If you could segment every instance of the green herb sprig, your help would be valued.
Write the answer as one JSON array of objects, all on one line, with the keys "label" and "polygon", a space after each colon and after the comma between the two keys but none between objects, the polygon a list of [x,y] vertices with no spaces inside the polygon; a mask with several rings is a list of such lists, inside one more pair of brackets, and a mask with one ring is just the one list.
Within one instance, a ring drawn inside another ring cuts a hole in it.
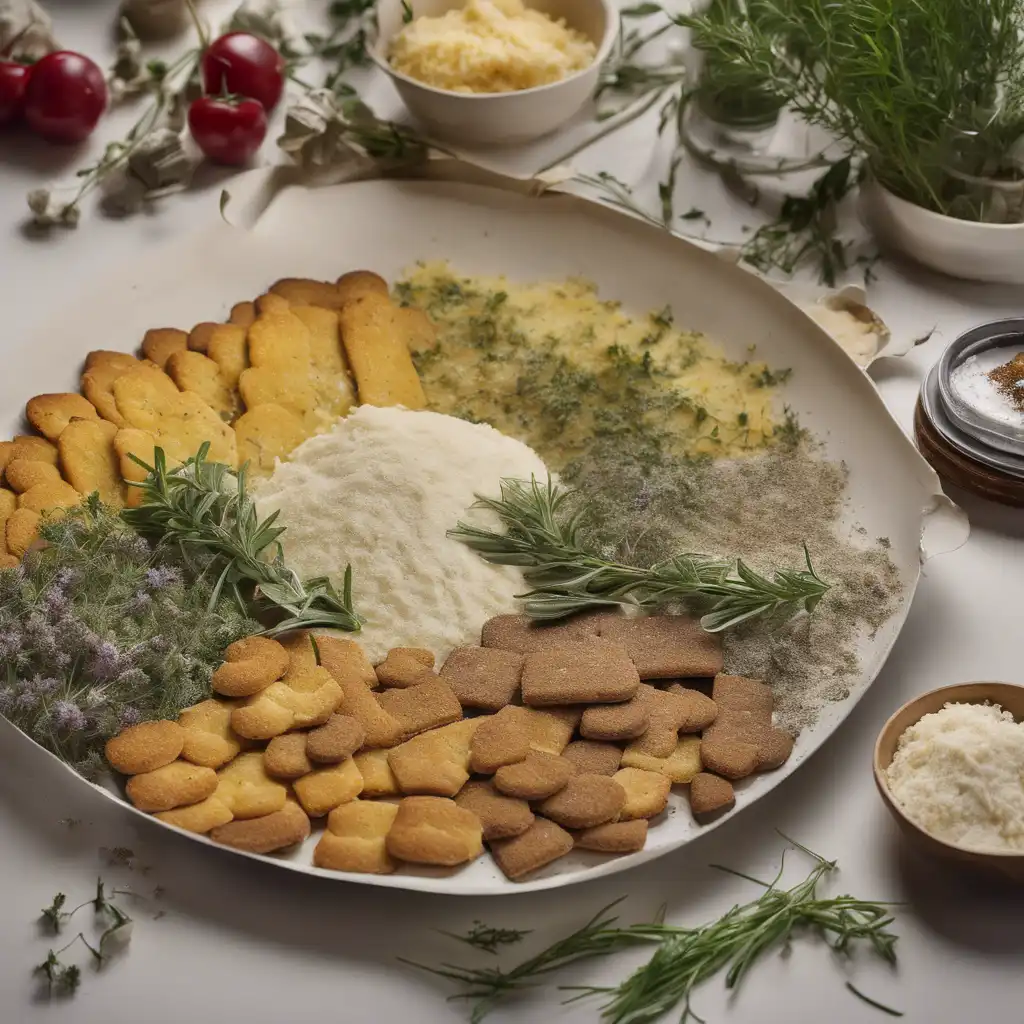
[{"label": "green herb sprig", "polygon": [[447,932],[440,933],[482,951],[494,955],[498,953],[499,947],[516,944],[530,934],[530,930],[506,929],[490,927],[479,921],[475,921],[472,928],[463,935]]},{"label": "green herb sprig", "polygon": [[[772,882],[765,882],[718,865],[714,867],[763,887],[761,895],[748,903],[735,906],[718,920],[693,928],[668,925],[660,917],[649,923],[620,927],[611,912],[615,903],[601,910],[581,928],[510,969],[465,967],[447,964],[435,968],[406,960],[402,961],[463,986],[453,997],[471,1002],[470,1022],[477,1024],[501,1001],[523,990],[537,987],[553,972],[571,964],[642,944],[653,944],[657,947],[651,958],[616,987],[566,987],[562,990],[576,992],[569,1002],[592,995],[607,996],[600,1018],[608,1024],[650,1024],[682,1004],[680,1023],[699,1020],[690,1001],[697,986],[724,969],[726,988],[735,989],[754,965],[769,950],[786,947],[798,933],[809,932],[822,938],[836,954],[849,955],[856,944],[867,944],[883,961],[895,965],[897,936],[889,927],[894,921],[889,904],[847,896],[822,897],[817,894],[820,883],[837,869],[837,864],[790,840],[791,844],[815,862],[806,879],[787,889],[780,887],[785,858]],[[884,1005],[866,1000],[885,1013],[900,1015]]]},{"label": "green herb sprig", "polygon": [[218,574],[211,601],[219,599],[222,593],[232,596],[239,608],[258,618],[272,620],[263,632],[270,637],[297,628],[333,628],[351,632],[359,631],[360,621],[353,608],[351,567],[347,567],[341,595],[326,576],[303,580],[285,564],[279,539],[285,528],[277,525],[278,512],[261,521],[247,489],[246,467],[236,472],[226,465],[207,461],[209,444],[205,442],[196,455],[179,468],[169,470],[164,450],[156,447],[152,466],[132,455],[133,460],[149,474],[143,482],[131,484],[142,491],[140,506],[123,510],[123,520],[144,536],[179,549],[185,560],[192,556],[213,557]]},{"label": "green herb sprig", "polygon": [[584,507],[569,515],[567,505],[574,493],[549,481],[545,484],[532,481],[502,480],[500,499],[479,497],[475,506],[496,512],[506,529],[501,533],[460,522],[448,535],[468,546],[490,563],[520,566],[532,589],[523,596],[525,613],[539,619],[556,619],[595,607],[634,604],[647,609],[674,603],[700,603],[708,609],[700,621],[707,632],[718,632],[755,618],[783,619],[802,611],[811,612],[830,587],[814,571],[805,548],[807,569],[779,569],[771,579],[754,571],[741,560],[726,560],[684,553],[646,569],[612,562],[584,548],[579,532],[587,514]]}]

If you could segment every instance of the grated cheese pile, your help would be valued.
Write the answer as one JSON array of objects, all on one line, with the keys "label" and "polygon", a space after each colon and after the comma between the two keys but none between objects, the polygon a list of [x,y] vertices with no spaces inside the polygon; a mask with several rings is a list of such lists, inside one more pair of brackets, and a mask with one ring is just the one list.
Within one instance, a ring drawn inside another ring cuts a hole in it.
[{"label": "grated cheese pile", "polygon": [[340,590],[347,564],[352,564],[355,609],[365,620],[359,639],[375,664],[395,645],[428,648],[441,660],[455,646],[479,643],[481,626],[493,615],[517,611],[516,595],[526,590],[520,569],[489,564],[466,546],[445,536],[459,520],[497,527],[497,518],[480,510],[468,511],[477,494],[497,497],[502,477],[547,480],[546,466],[530,448],[485,424],[474,424],[436,413],[361,406],[328,433],[308,439],[259,486],[254,498],[261,517],[279,509],[286,560],[304,577],[328,575]]},{"label": "grated cheese pile", "polygon": [[593,64],[596,54],[594,43],[580,33],[538,11],[526,8],[521,0],[468,0],[465,6],[438,17],[419,17],[402,29],[392,42],[388,59],[395,70],[435,88],[468,93],[498,93],[525,90],[558,81]]},{"label": "grated cheese pile", "polygon": [[907,815],[918,825],[937,838],[960,847],[975,850],[1024,850],[1024,724],[1016,724],[1011,713],[991,705],[947,703],[941,711],[925,716],[901,735],[893,761],[886,773],[890,791]]}]

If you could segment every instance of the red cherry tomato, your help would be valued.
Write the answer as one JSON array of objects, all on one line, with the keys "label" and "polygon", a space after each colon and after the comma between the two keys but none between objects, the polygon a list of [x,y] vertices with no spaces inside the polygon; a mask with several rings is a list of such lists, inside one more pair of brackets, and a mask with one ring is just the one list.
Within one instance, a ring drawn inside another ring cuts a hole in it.
[{"label": "red cherry tomato", "polygon": [[212,94],[230,93],[257,100],[269,114],[280,100],[284,85],[284,59],[267,41],[248,33],[237,32],[221,36],[208,47],[202,58],[202,78],[205,92]]},{"label": "red cherry tomato", "polygon": [[77,143],[89,137],[107,106],[107,89],[103,73],[95,63],[83,55],[68,51],[60,51],[46,55],[33,66],[24,100],[24,115],[29,127],[37,134],[48,141],[59,143]]},{"label": "red cherry tomato", "polygon": [[237,100],[205,96],[194,101],[189,108],[188,121],[192,135],[206,157],[215,162],[231,166],[246,164],[258,150],[265,137],[267,129],[267,117],[263,106],[254,99]]},{"label": "red cherry tomato", "polygon": [[0,61],[0,126],[12,122],[23,113],[25,93],[31,76],[32,67],[8,61]]}]

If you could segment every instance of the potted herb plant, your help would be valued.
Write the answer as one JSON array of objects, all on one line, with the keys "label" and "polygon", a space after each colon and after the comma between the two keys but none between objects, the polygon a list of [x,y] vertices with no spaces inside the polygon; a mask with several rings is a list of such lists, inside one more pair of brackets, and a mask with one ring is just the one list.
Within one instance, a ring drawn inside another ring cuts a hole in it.
[{"label": "potted herb plant", "polygon": [[761,87],[863,158],[866,175],[861,199],[866,218],[881,240],[934,268],[967,278],[1024,282],[1024,0],[927,0],[843,0],[734,0],[742,5],[742,17],[722,18],[712,9],[674,19],[693,31],[693,43],[717,67],[760,80]]}]

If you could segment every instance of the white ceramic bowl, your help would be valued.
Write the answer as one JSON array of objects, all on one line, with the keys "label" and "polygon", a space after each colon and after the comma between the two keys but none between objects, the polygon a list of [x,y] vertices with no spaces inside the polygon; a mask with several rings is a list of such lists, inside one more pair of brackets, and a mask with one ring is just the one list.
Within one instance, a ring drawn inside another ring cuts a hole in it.
[{"label": "white ceramic bowl", "polygon": [[898,198],[874,181],[868,180],[861,186],[860,197],[862,217],[881,244],[905,255],[927,267],[957,278],[978,281],[1019,284],[1024,283],[1024,223],[1006,224],[988,224],[944,216]]},{"label": "white ceramic bowl", "polygon": [[[377,35],[370,48],[371,57],[391,79],[410,113],[438,140],[477,145],[509,145],[533,140],[554,131],[574,116],[595,93],[601,67],[612,49],[619,27],[617,9],[610,0],[529,0],[527,6],[564,21],[593,41],[598,52],[592,65],[566,78],[547,85],[511,93],[467,94],[437,89],[395,71],[386,59],[391,40],[404,26],[402,0],[379,0],[377,7]],[[463,6],[463,0],[409,0],[414,17],[440,15]]]}]

